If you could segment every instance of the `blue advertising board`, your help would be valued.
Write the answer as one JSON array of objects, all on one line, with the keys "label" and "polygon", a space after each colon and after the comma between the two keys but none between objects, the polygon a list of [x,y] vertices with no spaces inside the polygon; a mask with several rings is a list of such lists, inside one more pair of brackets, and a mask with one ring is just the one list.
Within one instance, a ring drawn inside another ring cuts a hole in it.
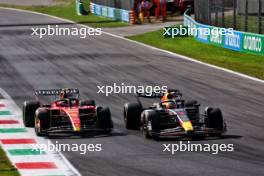
[{"label": "blue advertising board", "polygon": [[198,25],[196,26],[197,32],[197,37],[196,35],[197,40],[201,42],[208,43],[209,41],[210,34],[210,30],[209,26],[205,25]]},{"label": "blue advertising board", "polygon": [[125,10],[121,9],[114,8],[100,5],[92,3],[93,13],[99,16],[103,16],[117,20],[126,21],[124,22],[129,22],[130,20],[130,11]]},{"label": "blue advertising board", "polygon": [[129,21],[129,12],[125,10],[121,10],[121,17],[122,21],[130,22]]},{"label": "blue advertising board", "polygon": [[233,33],[226,33],[225,37],[224,38],[224,47],[232,50],[241,51],[242,49],[242,32],[236,31],[231,32]]},{"label": "blue advertising board", "polygon": [[114,18],[115,17],[114,14],[114,10],[115,12],[114,8],[108,8],[108,17],[110,18]]},{"label": "blue advertising board", "polygon": [[102,16],[100,15],[102,15],[101,10],[101,6],[97,5],[95,5],[95,11],[94,11],[96,15]]}]

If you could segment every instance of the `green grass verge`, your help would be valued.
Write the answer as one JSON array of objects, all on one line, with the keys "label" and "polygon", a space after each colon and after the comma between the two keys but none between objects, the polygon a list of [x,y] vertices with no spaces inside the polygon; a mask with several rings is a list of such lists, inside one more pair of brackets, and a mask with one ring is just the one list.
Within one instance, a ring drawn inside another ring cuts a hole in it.
[{"label": "green grass verge", "polygon": [[[87,25],[93,27],[120,27],[127,26],[130,24],[124,22],[112,20],[113,19],[98,16],[91,14],[91,13],[87,15],[83,16],[78,16],[76,13],[75,1],[73,0],[60,0],[63,2],[58,5],[50,6],[20,6],[10,5],[0,4],[1,7],[8,7],[26,10],[34,11],[59,17],[66,19],[71,20],[78,23]],[[86,10],[89,10],[89,2],[90,1],[86,0],[84,5]]]},{"label": "green grass verge", "polygon": [[14,166],[12,166],[12,165],[8,159],[4,151],[3,151],[1,147],[0,148],[0,175],[3,176],[18,176],[20,175]]},{"label": "green grass verge", "polygon": [[163,30],[158,30],[160,31],[151,32],[140,35],[133,36],[128,38],[153,46],[193,58],[197,60],[205,62],[214,65],[226,68],[235,71],[249,75],[257,78],[264,79],[264,57],[262,56],[241,53],[215,46],[198,42],[192,37],[180,37],[172,39],[163,37]]}]

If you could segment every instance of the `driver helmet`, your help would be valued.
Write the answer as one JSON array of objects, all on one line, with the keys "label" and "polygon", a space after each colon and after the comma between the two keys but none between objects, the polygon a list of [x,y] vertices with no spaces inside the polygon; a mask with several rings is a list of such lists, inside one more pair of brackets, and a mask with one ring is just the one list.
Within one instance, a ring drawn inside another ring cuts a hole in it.
[{"label": "driver helmet", "polygon": [[162,98],[161,102],[163,106],[164,106],[168,109],[172,109],[177,107],[177,105],[174,99],[175,98],[173,94],[171,93],[166,93]]},{"label": "driver helmet", "polygon": [[165,93],[162,98],[161,101],[162,102],[164,102],[172,100],[175,98],[173,94],[171,93]]},{"label": "driver helmet", "polygon": [[67,89],[62,89],[60,93],[60,99],[64,99],[69,97],[68,96]]}]

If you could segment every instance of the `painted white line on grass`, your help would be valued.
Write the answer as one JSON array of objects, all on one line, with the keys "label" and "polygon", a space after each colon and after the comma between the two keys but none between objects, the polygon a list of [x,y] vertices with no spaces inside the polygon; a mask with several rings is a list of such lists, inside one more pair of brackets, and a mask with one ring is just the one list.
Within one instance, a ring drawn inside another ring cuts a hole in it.
[{"label": "painted white line on grass", "polygon": [[[172,55],[182,59],[194,62],[205,66],[220,70],[226,72],[248,79],[259,82],[264,84],[264,80],[253,77],[245,74],[234,71],[228,69],[213,65],[200,61],[194,59],[189,57],[172,52],[154,47],[140,42],[136,41],[120,36],[107,32],[102,31],[104,34],[117,38],[131,42],[154,50]],[[84,27],[89,28],[95,29],[94,28],[81,24],[79,24],[73,21],[50,15],[32,11],[19,9],[10,8],[4,7],[0,7],[0,8],[4,9],[17,11],[34,14],[40,15],[56,19],[74,24]]]}]

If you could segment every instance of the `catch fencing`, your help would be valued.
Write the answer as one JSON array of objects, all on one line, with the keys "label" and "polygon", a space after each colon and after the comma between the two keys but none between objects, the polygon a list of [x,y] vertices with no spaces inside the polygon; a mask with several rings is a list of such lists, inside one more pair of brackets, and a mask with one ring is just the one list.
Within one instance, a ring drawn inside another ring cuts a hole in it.
[{"label": "catch fencing", "polygon": [[134,0],[91,0],[92,3],[104,6],[120,9],[126,10],[130,10],[132,9]]},{"label": "catch fencing", "polygon": [[254,33],[264,34],[264,0],[194,0],[195,4],[194,3],[195,15],[195,20],[200,23],[210,25],[227,28],[232,28],[236,30]]}]

